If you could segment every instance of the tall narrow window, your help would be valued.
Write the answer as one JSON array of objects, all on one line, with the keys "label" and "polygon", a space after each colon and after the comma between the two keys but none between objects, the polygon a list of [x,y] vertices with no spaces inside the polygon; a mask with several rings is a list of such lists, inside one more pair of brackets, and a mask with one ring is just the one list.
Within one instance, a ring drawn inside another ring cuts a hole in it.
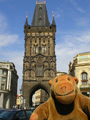
[{"label": "tall narrow window", "polygon": [[34,45],[34,52],[35,54],[38,53],[38,45]]},{"label": "tall narrow window", "polygon": [[1,90],[5,90],[5,84],[1,84]]},{"label": "tall narrow window", "polygon": [[37,70],[37,75],[40,76],[42,75],[42,72],[41,67],[38,67]]},{"label": "tall narrow window", "polygon": [[84,71],[81,75],[81,80],[83,85],[87,85],[88,83],[88,74],[85,72]]},{"label": "tall narrow window", "polygon": [[42,53],[44,53],[45,55],[46,51],[46,45],[42,45]]}]

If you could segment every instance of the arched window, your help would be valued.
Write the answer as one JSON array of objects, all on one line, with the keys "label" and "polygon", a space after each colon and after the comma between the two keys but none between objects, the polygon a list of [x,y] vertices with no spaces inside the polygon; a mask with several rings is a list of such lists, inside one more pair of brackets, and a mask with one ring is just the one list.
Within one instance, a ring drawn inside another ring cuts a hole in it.
[{"label": "arched window", "polygon": [[44,53],[45,55],[46,51],[46,45],[42,45],[42,53]]},{"label": "arched window", "polygon": [[88,83],[88,74],[85,72],[84,71],[81,75],[81,80],[83,85],[87,85]]},{"label": "arched window", "polygon": [[35,54],[38,53],[38,45],[34,45],[34,52]]}]

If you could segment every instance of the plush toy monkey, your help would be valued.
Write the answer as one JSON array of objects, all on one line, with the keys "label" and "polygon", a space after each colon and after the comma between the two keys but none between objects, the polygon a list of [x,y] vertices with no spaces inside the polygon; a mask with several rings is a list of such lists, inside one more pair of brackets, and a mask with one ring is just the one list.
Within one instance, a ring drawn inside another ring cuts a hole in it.
[{"label": "plush toy monkey", "polygon": [[77,87],[76,83],[78,83],[78,79],[75,77],[69,76],[71,75],[63,74],[65,75],[60,75],[55,78],[54,80],[50,80],[49,84],[51,85],[51,91],[49,99],[47,101],[36,108],[30,118],[30,120],[88,120],[88,116],[90,115],[90,98],[82,94],[78,88]]}]

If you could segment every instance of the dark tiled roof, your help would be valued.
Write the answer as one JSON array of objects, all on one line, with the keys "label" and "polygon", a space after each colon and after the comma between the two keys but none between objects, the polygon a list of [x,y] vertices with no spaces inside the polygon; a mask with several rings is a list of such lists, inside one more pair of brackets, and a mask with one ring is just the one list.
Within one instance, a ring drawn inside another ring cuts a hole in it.
[{"label": "dark tiled roof", "polygon": [[38,2],[40,3],[36,3],[36,5],[33,18],[32,22],[32,26],[50,26],[50,24],[48,18],[46,6],[47,5],[43,2]]}]

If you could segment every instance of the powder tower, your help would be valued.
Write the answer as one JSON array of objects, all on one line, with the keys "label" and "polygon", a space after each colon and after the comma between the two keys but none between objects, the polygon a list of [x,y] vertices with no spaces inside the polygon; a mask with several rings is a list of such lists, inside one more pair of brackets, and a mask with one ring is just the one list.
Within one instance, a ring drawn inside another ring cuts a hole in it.
[{"label": "powder tower", "polygon": [[26,14],[26,19],[24,27],[25,39],[25,49],[23,63],[23,96],[26,101],[25,104],[26,108],[30,108],[28,107],[32,106],[32,96],[36,90],[37,90],[40,88],[44,90],[49,94],[50,92],[50,85],[48,84],[49,80],[54,78],[56,75],[56,63],[55,46],[55,40],[56,26],[54,18],[54,13],[53,16],[51,25],[48,19],[47,11],[46,6],[46,1],[44,0],[43,2],[39,2],[36,0],[36,4],[34,13],[32,23],[30,26],[28,23],[28,17]]}]

